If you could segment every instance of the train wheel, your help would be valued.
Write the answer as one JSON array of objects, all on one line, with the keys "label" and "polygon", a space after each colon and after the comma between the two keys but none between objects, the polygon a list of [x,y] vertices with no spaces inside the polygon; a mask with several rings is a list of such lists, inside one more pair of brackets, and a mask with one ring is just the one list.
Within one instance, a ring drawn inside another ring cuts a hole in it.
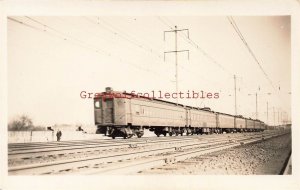
[{"label": "train wheel", "polygon": [[164,135],[165,138],[167,134],[166,132],[162,135]]},{"label": "train wheel", "polygon": [[[129,138],[130,138],[134,135],[132,134],[130,135],[126,136]],[[142,135],[141,134],[141,136],[142,136]]]},{"label": "train wheel", "polygon": [[112,136],[112,139],[115,139],[115,136]]},{"label": "train wheel", "polygon": [[169,132],[169,136],[172,136],[174,134],[171,132]]}]

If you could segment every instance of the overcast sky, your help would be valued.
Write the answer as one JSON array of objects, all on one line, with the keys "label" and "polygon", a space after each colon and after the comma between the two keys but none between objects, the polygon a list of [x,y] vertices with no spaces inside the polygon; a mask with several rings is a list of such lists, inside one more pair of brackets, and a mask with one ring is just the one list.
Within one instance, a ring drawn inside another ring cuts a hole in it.
[{"label": "overcast sky", "polygon": [[147,92],[160,90],[166,92],[175,92],[175,63],[174,54],[167,54],[164,62],[164,51],[174,51],[174,33],[167,33],[164,41],[164,31],[172,30],[176,24],[179,29],[189,29],[189,41],[186,31],[178,32],[178,50],[189,50],[189,60],[186,52],[178,54],[179,90],[183,92],[192,91],[202,91],[220,94],[218,99],[182,99],[179,103],[200,107],[207,106],[216,111],[234,114],[234,84],[233,75],[237,75],[237,113],[249,117],[255,118],[255,93],[258,92],[258,118],[266,122],[267,118],[267,101],[269,105],[269,123],[273,125],[274,117],[273,107],[275,108],[276,122],[278,121],[278,111],[283,113],[283,118],[290,114],[291,70],[290,16],[279,16],[261,17],[257,16],[241,17],[233,17],[241,33],[257,58],[266,74],[261,70],[236,32],[227,17],[206,17],[197,17],[11,17],[8,21],[8,114],[10,119],[17,115],[26,114],[30,116],[36,124],[49,125],[65,123],[70,124],[93,124],[94,120],[92,99],[81,99],[79,95],[81,91],[94,92],[102,92],[108,86],[119,91],[125,91]]}]

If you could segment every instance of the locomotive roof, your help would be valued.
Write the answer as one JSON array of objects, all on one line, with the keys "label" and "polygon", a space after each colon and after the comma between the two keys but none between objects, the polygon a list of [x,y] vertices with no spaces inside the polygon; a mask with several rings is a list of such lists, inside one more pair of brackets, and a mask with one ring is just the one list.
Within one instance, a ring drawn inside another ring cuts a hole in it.
[{"label": "locomotive roof", "polygon": [[118,97],[121,98],[126,98],[130,99],[133,98],[139,98],[147,100],[153,101],[153,100],[166,103],[169,104],[175,105],[183,107],[189,107],[182,104],[178,104],[171,102],[160,99],[147,97],[148,96],[142,96],[138,95],[138,97],[137,96],[137,95],[125,92],[114,91],[109,93],[105,92],[102,92],[100,96],[96,97],[93,98],[96,99],[100,99],[101,97],[101,95],[119,94],[123,94],[127,96],[123,97]]},{"label": "locomotive roof", "polygon": [[[164,100],[155,98],[151,98],[143,96],[139,96],[139,98],[148,99],[146,100],[150,100],[154,101],[153,100],[166,103],[169,104],[175,105],[187,108],[199,110],[206,112],[215,113],[214,111],[205,110],[199,107],[195,107],[181,104],[176,104],[178,103],[171,102]],[[132,97],[133,95],[131,93],[121,92],[122,93],[128,95]]]},{"label": "locomotive roof", "polygon": [[[140,96],[139,94],[138,98],[140,98],[152,101],[154,100],[157,101],[178,106],[185,108],[188,108],[205,112],[214,113],[225,115],[233,117],[242,118],[254,121],[260,122],[264,123],[263,122],[257,119],[253,119],[249,117],[250,118],[246,118],[241,115],[235,115],[237,116],[230,114],[226,113],[218,112],[213,111],[204,109],[197,107],[189,106],[181,104],[173,103],[175,102],[171,102],[164,100],[155,98],[151,98],[144,96]],[[110,92],[105,92],[101,93],[102,95],[115,94],[122,94],[126,95],[126,98],[137,98],[136,96],[138,95],[130,93],[117,91],[112,91]],[[102,97],[100,96],[96,97],[93,99],[98,99]]]},{"label": "locomotive roof", "polygon": [[216,112],[216,113],[224,115],[226,115],[234,117],[234,115],[229,114],[221,112]]}]

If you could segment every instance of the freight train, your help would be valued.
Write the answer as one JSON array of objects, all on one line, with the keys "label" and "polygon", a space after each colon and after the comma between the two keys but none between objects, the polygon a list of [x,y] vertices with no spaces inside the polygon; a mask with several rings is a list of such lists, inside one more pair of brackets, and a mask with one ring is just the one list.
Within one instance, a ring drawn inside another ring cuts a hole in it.
[{"label": "freight train", "polygon": [[211,111],[209,108],[198,108],[170,102],[159,99],[155,99],[141,96],[137,97],[136,95],[124,92],[117,92],[108,87],[105,92],[97,94],[94,98],[94,108],[95,124],[97,128],[96,134],[103,134],[113,138],[117,137],[130,138],[133,136],[142,137],[144,134],[144,129],[149,129],[149,131],[153,131],[158,137],[161,135],[165,136],[180,135],[207,134],[216,133],[251,132],[258,132],[266,130],[266,124],[262,121],[244,117],[240,115],[237,116],[224,113]]}]

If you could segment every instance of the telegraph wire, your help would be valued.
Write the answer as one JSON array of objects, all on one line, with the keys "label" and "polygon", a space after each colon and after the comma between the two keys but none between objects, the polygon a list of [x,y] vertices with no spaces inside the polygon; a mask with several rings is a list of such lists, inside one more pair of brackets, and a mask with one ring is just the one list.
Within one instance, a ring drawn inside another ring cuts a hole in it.
[{"label": "telegraph wire", "polygon": [[[212,57],[207,53],[197,44],[190,38],[189,37],[187,34],[183,33],[179,33],[179,36],[185,41],[196,48],[199,51],[209,60],[217,66],[227,74],[230,74],[228,75],[232,76],[231,72],[230,72],[226,69],[220,64]],[[167,21],[167,18],[165,18],[165,20],[161,17],[157,16],[158,20],[164,25],[173,30],[172,23],[174,25],[171,21]],[[202,102],[200,104],[201,106],[204,101],[203,99]],[[197,75],[198,77],[200,76],[198,75]],[[171,24],[169,24],[170,22]]]},{"label": "telegraph wire", "polygon": [[[188,43],[194,46],[206,57],[220,68],[228,74],[232,76],[230,72],[228,71],[221,65],[210,56],[203,50],[193,41],[189,38],[188,38],[186,34],[180,33],[179,32],[179,36]],[[165,18],[163,19],[163,18],[159,16],[157,17],[160,22],[164,25],[171,29],[172,31],[173,27],[170,25],[172,24],[174,24],[170,22],[172,21],[169,21],[171,24],[168,24],[164,19],[167,19]],[[199,74],[192,73],[198,76],[199,78]],[[214,83],[216,82],[210,81]],[[221,83],[218,84],[222,85]],[[193,73],[190,71],[189,71],[189,72]]]},{"label": "telegraph wire", "polygon": [[[231,72],[230,72],[220,64],[213,58],[209,55],[202,49],[200,47],[197,43],[190,38],[188,38],[185,34],[184,38],[186,42],[187,41],[190,44],[194,46],[196,48],[205,56],[209,59],[220,68],[225,72],[231,76],[232,76]],[[246,88],[249,90],[247,86]],[[172,23],[171,21],[168,22]],[[165,18],[166,20],[168,19],[166,18]],[[240,90],[239,93],[241,93]],[[182,36],[184,35],[183,33]],[[161,18],[160,20],[162,20]],[[241,109],[240,107],[239,109]]]},{"label": "telegraph wire", "polygon": [[[122,38],[129,42],[134,44],[135,45],[139,48],[141,48],[149,52],[158,56],[154,56],[160,59],[158,60],[164,60],[164,59],[161,55],[154,53],[154,50],[150,48],[148,49],[146,49],[142,47],[147,47],[143,44],[138,42],[134,42],[134,41],[128,39],[129,37],[129,35],[125,33],[125,32],[120,29],[119,29],[110,23],[109,23],[103,19],[97,19],[97,22],[92,20],[93,19],[87,18],[85,19],[91,22],[91,23],[99,25],[99,21],[103,23],[105,23],[110,26],[110,28],[106,27],[106,31],[107,30],[112,33],[116,35],[118,35]],[[195,75],[195,76],[199,76],[199,74],[193,73],[190,71],[186,69],[183,66],[179,65],[180,67],[186,71],[191,73]],[[209,80],[203,77],[200,77],[203,79],[207,81],[207,82],[211,82],[216,84],[216,82]],[[128,36],[128,38],[125,38],[121,35]],[[217,83],[221,86],[223,84],[219,83]],[[136,39],[135,37],[135,41],[140,41]],[[171,25],[170,28],[172,29]],[[102,25],[101,25],[101,26],[105,27]]]},{"label": "telegraph wire", "polygon": [[[190,38],[189,37],[186,33],[179,33],[179,36],[188,43],[193,46],[199,51],[207,58],[216,65],[227,74],[230,74],[228,75],[233,76],[233,74],[226,69],[213,58],[207,53],[197,44]],[[174,24],[170,21],[167,21],[167,18],[163,19],[162,17],[158,16],[158,20],[164,25],[173,30],[172,24]],[[200,77],[198,73],[198,75],[189,71],[191,73],[196,75],[194,76]],[[185,68],[181,66],[179,66],[182,68]],[[202,101],[200,105],[204,102]],[[222,84],[219,85],[222,86]],[[187,69],[186,71],[188,71]]]},{"label": "telegraph wire", "polygon": [[269,77],[266,72],[263,68],[261,64],[258,60],[256,56],[250,47],[247,42],[236,23],[232,16],[229,16],[227,17],[230,23],[242,41],[253,58],[258,65],[260,69],[263,73],[266,78],[269,82],[273,88],[275,90],[276,90],[274,85],[273,84],[273,83]]},{"label": "telegraph wire", "polygon": [[[148,69],[143,68],[137,65],[122,59],[121,57],[117,56],[113,56],[111,53],[99,48],[92,45],[87,45],[81,40],[70,35],[64,33],[39,21],[30,17],[26,16],[26,18],[38,24],[43,26],[43,27],[51,30],[60,35],[60,37],[59,38],[86,49],[92,50],[92,51],[106,56],[113,57],[117,60],[121,62],[132,66],[140,70],[144,70],[144,71],[152,73],[156,75],[160,76],[160,74],[156,72],[152,71]],[[42,32],[49,32],[49,31],[45,29],[41,29],[33,26],[23,21],[20,21],[16,19],[12,18],[9,17],[8,19],[25,26],[28,27],[29,27]],[[77,43],[74,43],[74,41],[77,41]],[[53,35],[56,37],[59,37],[55,35]],[[52,33],[47,33],[50,34]]]},{"label": "telegraph wire", "polygon": [[[107,22],[103,19],[99,19],[98,17],[98,22],[96,22],[93,20],[89,18],[85,17],[85,19],[92,23],[98,25],[96,26],[100,26],[99,24],[99,20],[100,21],[105,24],[100,25],[107,30],[114,34],[119,36],[121,38],[131,43],[137,47],[146,51],[150,53],[154,54],[161,59],[162,58],[163,58],[161,54],[155,53],[154,49],[138,42],[138,40],[134,39],[124,32]],[[106,24],[106,26],[103,25]]]},{"label": "telegraph wire", "polygon": [[[188,43],[195,47],[198,51],[207,58],[213,63],[226,73],[230,75],[230,76],[234,75],[230,72],[223,66],[219,63],[211,56],[205,51],[193,40],[186,35],[188,34],[182,33],[178,35],[182,37],[182,39],[183,39]],[[162,22],[163,24],[172,29],[174,28],[160,17],[158,17],[158,20]],[[167,21],[170,22],[172,25],[172,22],[171,21]],[[165,18],[166,20],[168,19],[166,18]]]},{"label": "telegraph wire", "polygon": [[[159,55],[159,53],[155,53],[155,51],[151,48],[144,48],[147,47],[147,46],[137,41],[139,41],[136,37],[135,40],[128,39],[130,38],[134,39],[131,37],[123,31],[110,23],[109,23],[103,19],[97,18],[97,21],[94,20],[87,17],[84,18],[91,23],[102,27],[110,32],[115,35],[117,35],[121,38],[131,43],[137,47],[149,52],[150,53],[160,60],[164,60],[163,56]],[[182,66],[180,65],[181,68],[195,75],[195,76],[199,76],[199,75],[190,71],[186,69]],[[203,79],[208,82],[211,82],[216,84],[216,82],[209,80],[205,78],[201,77]],[[217,83],[221,86],[223,85],[221,83]],[[108,25],[109,26],[104,26],[104,24]],[[173,27],[169,26],[170,29],[173,29],[171,28]],[[99,25],[101,21],[101,23],[103,24]],[[185,40],[187,39],[182,38]],[[188,40],[187,42],[189,42]],[[160,20],[160,17],[159,18]],[[126,36],[128,37],[125,37]]]},{"label": "telegraph wire", "polygon": [[[209,55],[202,49],[200,47],[197,43],[190,38],[188,38],[186,34],[181,33],[180,36],[184,37],[184,40],[195,47],[196,48],[205,56],[209,59],[220,68],[224,71],[230,75],[232,75],[229,71],[220,64],[213,58]],[[276,93],[276,90],[272,82],[267,74],[264,70],[253,52],[246,41],[243,35],[239,29],[235,21],[233,20],[233,22],[231,23],[237,33],[245,45],[246,43],[249,51],[250,50],[251,55],[254,56],[255,61],[257,62],[260,68],[264,74],[270,84],[275,91]],[[170,28],[172,28],[172,26],[165,21],[160,17],[157,18],[165,25]],[[168,22],[172,24],[174,24],[169,20]],[[246,88],[249,90],[249,89],[247,86]],[[168,20],[166,17],[165,20]],[[281,100],[280,103],[282,104]],[[234,19],[232,17],[230,18]],[[280,96],[279,99],[281,99]],[[229,17],[228,19],[230,20]]]},{"label": "telegraph wire", "polygon": [[[233,17],[232,16],[228,16],[227,18],[230,23],[238,35],[239,37],[246,47],[250,54],[253,58],[254,60],[258,65],[260,69],[264,75],[266,79],[271,86],[274,90],[275,94],[277,91],[272,81],[266,72],[263,68],[261,64],[258,60],[252,49],[250,47],[243,35],[236,23]],[[282,107],[282,98],[278,92],[277,94],[279,101]]]},{"label": "telegraph wire", "polygon": [[[98,26],[96,27],[103,28],[111,33],[128,42],[132,44],[136,47],[141,49],[144,51],[145,51],[151,55],[152,55],[160,61],[164,61],[164,57],[158,53],[153,49],[150,47],[146,48],[147,46],[139,42],[135,42],[139,40],[134,39],[136,41],[129,39],[133,37],[131,37],[123,31],[122,30],[117,28],[103,19],[97,18],[97,22],[92,19],[88,18],[89,17],[84,17],[85,19],[86,20],[92,24],[94,24]],[[100,22],[103,24],[100,25]],[[106,23],[107,24],[105,25],[103,23]],[[109,26],[105,26],[108,25],[110,26],[108,27]]]},{"label": "telegraph wire", "polygon": [[37,30],[39,30],[39,29],[33,26],[27,24],[23,22],[18,20],[11,17],[8,17],[8,19],[20,24],[24,25],[30,28]]}]

